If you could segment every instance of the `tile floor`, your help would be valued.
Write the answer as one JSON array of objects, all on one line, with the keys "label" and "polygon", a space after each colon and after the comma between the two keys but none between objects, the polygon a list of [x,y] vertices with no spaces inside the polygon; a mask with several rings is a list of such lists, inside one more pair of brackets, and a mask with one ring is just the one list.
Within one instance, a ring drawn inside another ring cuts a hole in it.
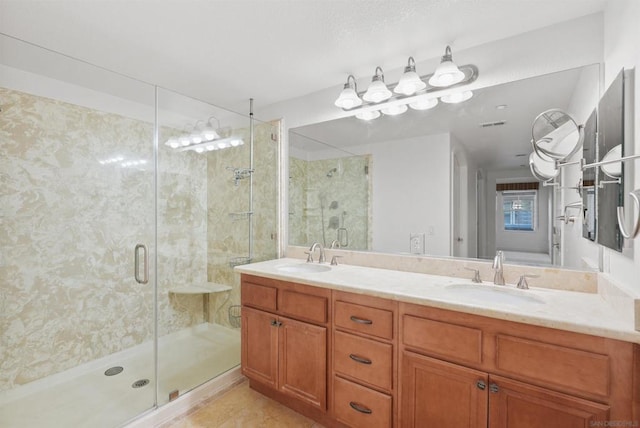
[{"label": "tile floor", "polygon": [[161,428],[228,428],[232,427],[243,428],[251,427],[296,428],[323,428],[321,425],[270,399],[250,389],[248,380],[245,380],[236,386],[220,395],[211,398],[195,407],[186,414],[164,424]]}]

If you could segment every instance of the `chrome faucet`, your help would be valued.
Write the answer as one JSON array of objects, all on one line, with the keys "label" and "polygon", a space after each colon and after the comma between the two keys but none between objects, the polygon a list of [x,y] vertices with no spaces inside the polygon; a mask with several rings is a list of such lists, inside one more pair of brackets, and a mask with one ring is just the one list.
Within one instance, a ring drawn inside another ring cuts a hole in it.
[{"label": "chrome faucet", "polygon": [[316,248],[320,248],[320,253],[318,262],[321,263],[325,263],[326,261],[325,257],[324,248],[319,242],[314,242],[310,248],[310,253],[312,254],[314,253]]},{"label": "chrome faucet", "polygon": [[494,284],[499,285],[505,285],[505,279],[504,281],[503,271],[504,255],[502,251],[497,251],[493,263],[492,267],[495,271],[494,278]]}]

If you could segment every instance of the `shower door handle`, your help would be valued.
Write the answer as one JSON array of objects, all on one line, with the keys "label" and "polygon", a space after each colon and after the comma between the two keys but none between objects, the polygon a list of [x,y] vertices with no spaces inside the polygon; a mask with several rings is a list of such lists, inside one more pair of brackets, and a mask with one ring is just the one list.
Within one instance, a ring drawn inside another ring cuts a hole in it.
[{"label": "shower door handle", "polygon": [[[134,251],[135,267],[134,276],[136,281],[141,284],[147,284],[149,277],[148,254],[148,249],[146,245],[142,244],[136,244]],[[140,250],[144,251],[143,252],[143,275],[140,279]]]}]

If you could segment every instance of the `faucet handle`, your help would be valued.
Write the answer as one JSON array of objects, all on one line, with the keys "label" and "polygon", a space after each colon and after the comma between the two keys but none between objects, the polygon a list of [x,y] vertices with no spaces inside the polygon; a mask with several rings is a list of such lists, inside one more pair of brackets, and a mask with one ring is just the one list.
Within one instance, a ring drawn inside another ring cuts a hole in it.
[{"label": "faucet handle", "polygon": [[480,275],[479,270],[477,269],[466,267],[464,267],[464,269],[475,272],[474,273],[474,275],[472,279],[472,282],[477,283],[481,283],[482,281]]},{"label": "faucet handle", "polygon": [[313,261],[312,253],[308,252],[303,252],[307,255],[307,259],[306,262],[308,263],[312,263]]},{"label": "faucet handle", "polygon": [[341,258],[344,256],[334,255],[331,260],[330,265],[335,266],[339,265],[338,264],[337,258]]},{"label": "faucet handle", "polygon": [[517,288],[522,289],[529,289],[527,278],[536,278],[540,275],[526,274],[525,275],[521,275],[517,284]]}]

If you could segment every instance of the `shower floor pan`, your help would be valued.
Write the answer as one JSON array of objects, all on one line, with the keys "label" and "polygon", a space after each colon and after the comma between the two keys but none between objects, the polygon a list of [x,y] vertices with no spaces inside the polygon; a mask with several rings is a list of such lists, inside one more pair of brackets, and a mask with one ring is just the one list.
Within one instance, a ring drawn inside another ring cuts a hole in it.
[{"label": "shower floor pan", "polygon": [[[0,427],[39,428],[74,427],[111,428],[120,426],[130,419],[151,408],[154,401],[155,387],[153,368],[153,343],[146,343],[31,383],[0,394]],[[181,394],[227,371],[240,363],[240,329],[232,329],[215,324],[200,324],[200,325],[161,337],[159,341],[158,364],[160,376],[158,399],[159,406],[169,401],[169,393],[177,389]],[[104,371],[120,365],[124,369],[118,375],[106,376]],[[148,384],[138,387],[132,386],[144,384],[144,380],[149,380]]]}]

